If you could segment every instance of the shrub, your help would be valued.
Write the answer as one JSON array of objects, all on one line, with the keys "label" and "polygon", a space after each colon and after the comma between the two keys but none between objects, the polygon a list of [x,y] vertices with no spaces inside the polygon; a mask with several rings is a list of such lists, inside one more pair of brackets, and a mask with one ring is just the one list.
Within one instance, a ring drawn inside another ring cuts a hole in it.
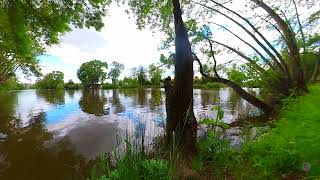
[{"label": "shrub", "polygon": [[[147,159],[146,155],[145,155],[143,150],[134,149],[134,146],[130,142],[126,140],[126,147],[124,155],[121,156],[120,150],[118,149],[114,151],[113,156],[116,166],[112,171],[110,164],[106,158],[107,157],[102,157],[98,163],[94,167],[91,174],[91,180],[134,180],[147,179],[145,180],[153,179],[160,180],[169,179],[169,165],[167,161],[158,159]],[[101,176],[97,175],[98,170],[102,171]]]}]

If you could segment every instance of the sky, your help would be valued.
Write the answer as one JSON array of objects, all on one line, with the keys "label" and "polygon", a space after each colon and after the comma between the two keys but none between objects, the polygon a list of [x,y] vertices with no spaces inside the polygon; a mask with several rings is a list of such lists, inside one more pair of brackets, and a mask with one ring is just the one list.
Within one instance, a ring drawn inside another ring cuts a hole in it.
[{"label": "sky", "polygon": [[[107,62],[109,65],[113,61],[117,61],[124,64],[125,70],[121,73],[120,80],[125,76],[130,76],[130,70],[134,67],[142,66],[147,67],[152,63],[157,63],[162,52],[158,50],[165,36],[159,32],[154,32],[150,29],[138,30],[134,18],[125,13],[125,8],[112,5],[109,9],[109,14],[103,19],[105,26],[99,33],[93,29],[74,29],[61,37],[61,42],[57,45],[52,46],[48,48],[45,54],[38,57],[43,75],[55,71],[62,71],[65,76],[65,82],[71,79],[75,82],[80,82],[76,75],[77,69],[85,62],[96,59]],[[218,28],[214,25],[210,25],[214,41],[222,42],[242,51],[249,55],[253,55],[253,51],[250,47],[246,46],[238,39],[231,34]],[[261,49],[248,34],[234,23],[219,14],[211,18],[200,20],[200,23],[207,24],[213,22],[223,25],[230,29],[243,39],[252,44],[261,51]],[[231,60],[243,61],[242,59],[224,50],[223,52],[216,56],[218,63],[227,62]],[[235,1],[227,6],[239,12],[248,9],[242,1]],[[18,73],[19,81],[26,83],[34,83],[37,77],[25,77]],[[274,40],[279,36],[273,31],[264,31],[263,34],[270,41]],[[316,7],[307,10],[303,8],[299,8],[301,16],[307,17]],[[172,75],[172,71],[168,71],[164,76]],[[245,11],[246,15],[250,15],[251,11]],[[197,55],[205,62],[201,55]],[[265,11],[258,11],[259,14]]]},{"label": "sky", "polygon": [[[53,71],[62,71],[65,76],[65,81],[71,79],[76,82],[80,82],[76,75],[77,69],[85,62],[96,59],[110,63],[113,61],[117,61],[125,65],[125,69],[120,78],[130,75],[130,69],[141,65],[147,67],[149,64],[159,62],[160,52],[158,50],[162,37],[160,33],[155,33],[150,30],[138,30],[134,19],[129,17],[125,12],[123,8],[118,7],[115,5],[110,7],[109,15],[104,18],[104,28],[99,32],[95,31],[95,29],[76,29],[63,35],[59,44],[49,47],[44,55],[38,57],[43,74],[49,73]],[[35,77],[31,77],[27,78],[21,75],[19,77],[22,82],[30,83],[34,83],[36,79]]]}]

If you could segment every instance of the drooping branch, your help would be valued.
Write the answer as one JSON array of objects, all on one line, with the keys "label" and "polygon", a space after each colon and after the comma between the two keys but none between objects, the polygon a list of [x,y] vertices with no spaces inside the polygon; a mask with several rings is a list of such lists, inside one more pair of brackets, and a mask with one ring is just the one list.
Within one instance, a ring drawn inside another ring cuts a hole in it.
[{"label": "drooping branch", "polygon": [[261,20],[266,22],[271,26],[279,33],[282,38],[283,40],[284,38],[284,36],[279,28],[271,22],[266,19],[268,18],[264,18],[260,15],[258,14],[254,14],[261,19]]},{"label": "drooping branch", "polygon": [[260,0],[250,0],[252,1],[267,12],[274,20],[283,33],[285,38],[285,41],[288,47],[289,51],[289,55],[292,67],[293,77],[297,84],[297,90],[298,94],[300,94],[307,90],[307,88],[304,80],[303,71],[301,66],[299,50],[298,46],[296,41],[295,34],[290,27],[275,11],[262,1]]},{"label": "drooping branch", "polygon": [[250,58],[239,51],[225,44],[212,40],[212,42],[216,43],[217,44],[221,45],[237,54],[238,55],[249,62],[257,71],[261,74],[265,73],[265,70],[261,67],[254,61]]},{"label": "drooping branch", "polygon": [[209,75],[204,72],[202,64],[200,60],[196,55],[197,54],[193,53],[194,57],[194,60],[198,62],[201,75],[208,80],[212,82],[215,82],[222,83],[230,87],[231,88],[241,97],[267,114],[271,113],[273,110],[273,108],[259,99],[249,93],[242,88],[242,87],[231,81],[230,80],[219,77],[213,77]]},{"label": "drooping branch", "polygon": [[295,0],[292,0],[295,8],[295,12],[296,14],[299,27],[299,30],[301,35],[302,41],[303,43],[302,44],[304,54],[306,51],[306,41],[305,36],[303,30],[302,23],[301,23],[299,15],[297,6]]},{"label": "drooping branch", "polygon": [[[245,32],[253,38],[255,42],[257,42],[262,49],[269,55],[278,66],[279,68],[282,72],[286,72],[286,71],[285,67],[281,64],[279,62],[277,59],[265,45],[252,33],[243,25],[241,24],[237,21],[226,14],[218,10],[208,6],[204,4],[193,1],[195,3],[213,11],[218,13],[222,15],[228,19],[232,21],[244,30],[245,30]],[[255,28],[253,25],[252,26]]]},{"label": "drooping branch", "polygon": [[[268,46],[276,55],[280,61],[285,71],[287,71],[287,74],[289,74],[289,70],[287,65],[280,54],[274,47],[262,34],[249,20],[238,13],[225,6],[224,5],[213,0],[209,0],[212,2],[229,11],[230,12],[231,12],[243,20],[253,29],[255,33],[257,33],[261,38]],[[275,59],[272,53],[271,57],[270,55],[270,52],[266,51],[270,57],[274,59]],[[219,11],[217,12],[221,14]],[[260,43],[259,45],[261,46]]]},{"label": "drooping branch", "polygon": [[251,47],[264,61],[271,69],[275,69],[275,68],[269,61],[265,56],[263,56],[261,52],[256,48],[252,45],[246,41],[244,40],[236,34],[234,33],[230,30],[224,26],[216,23],[211,22],[213,23],[211,24],[214,24],[220,27],[229,32],[240,40],[244,43]]},{"label": "drooping branch", "polygon": [[215,76],[218,77],[219,77],[219,76],[216,69],[217,65],[217,63],[213,49],[213,45],[210,39],[207,39],[208,42],[210,46],[210,52],[212,57],[214,61],[214,68],[213,68]]}]

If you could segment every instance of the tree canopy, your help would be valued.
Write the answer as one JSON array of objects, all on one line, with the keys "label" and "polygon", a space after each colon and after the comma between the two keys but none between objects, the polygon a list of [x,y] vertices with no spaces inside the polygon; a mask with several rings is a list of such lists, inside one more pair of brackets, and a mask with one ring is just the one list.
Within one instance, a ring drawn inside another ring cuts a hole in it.
[{"label": "tree canopy", "polygon": [[77,76],[84,85],[90,88],[92,88],[103,82],[106,78],[106,69],[108,68],[108,64],[99,60],[93,60],[82,64],[78,70],[77,72]]},{"label": "tree canopy", "polygon": [[108,74],[108,78],[110,78],[111,79],[113,84],[115,84],[117,81],[120,75],[124,68],[124,65],[118,62],[114,61],[111,64],[111,68]]},{"label": "tree canopy", "polygon": [[38,80],[36,84],[36,87],[40,89],[63,89],[64,87],[64,73],[59,71],[54,71],[44,76],[43,79]]},{"label": "tree canopy", "polygon": [[46,47],[59,42],[59,36],[64,33],[72,30],[72,28],[94,27],[96,30],[100,30],[103,26],[102,18],[106,15],[106,8],[111,2],[111,0],[93,0],[87,1],[69,0],[63,1],[47,0],[43,1],[35,0],[4,0],[0,2],[0,41],[1,45],[0,50],[0,82],[4,81],[15,73],[17,69],[21,69],[24,74],[28,75],[33,74],[39,76],[40,74],[40,68],[38,64],[37,56],[43,53]]}]

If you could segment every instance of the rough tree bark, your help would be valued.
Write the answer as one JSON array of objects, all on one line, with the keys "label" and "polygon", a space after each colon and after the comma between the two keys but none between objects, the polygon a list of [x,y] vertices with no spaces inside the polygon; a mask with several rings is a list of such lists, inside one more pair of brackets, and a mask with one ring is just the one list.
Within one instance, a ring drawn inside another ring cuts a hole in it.
[{"label": "rough tree bark", "polygon": [[172,0],[173,6],[174,21],[175,33],[175,77],[174,86],[171,85],[171,80],[167,79],[165,82],[166,86],[165,91],[166,89],[167,121],[166,131],[167,133],[167,141],[171,142],[173,131],[175,134],[175,140],[180,150],[187,150],[191,152],[191,153],[196,151],[195,145],[196,141],[197,127],[197,123],[193,111],[193,59],[191,47],[185,27],[182,18],[182,13],[180,5],[179,0]]}]

